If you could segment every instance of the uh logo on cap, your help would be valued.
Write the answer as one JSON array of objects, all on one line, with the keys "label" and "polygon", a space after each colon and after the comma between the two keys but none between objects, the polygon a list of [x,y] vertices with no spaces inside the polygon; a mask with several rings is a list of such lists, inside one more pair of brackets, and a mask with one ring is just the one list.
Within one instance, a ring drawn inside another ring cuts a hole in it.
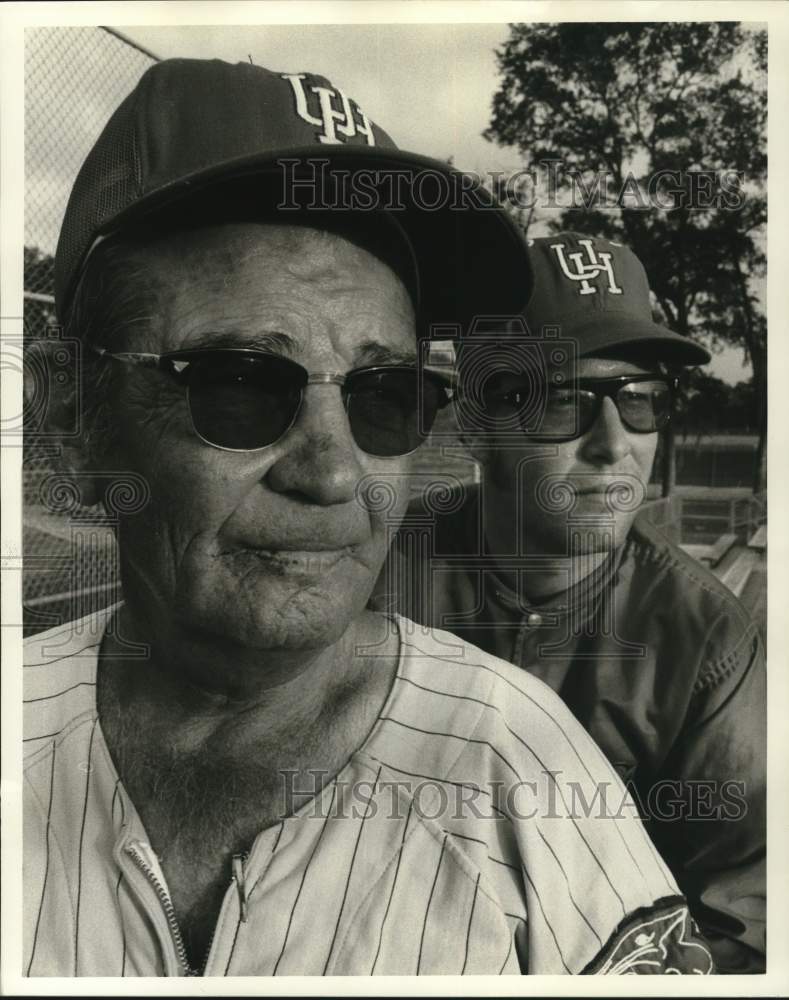
[{"label": "uh logo on cap", "polygon": [[[608,291],[612,294],[623,294],[623,290],[617,283],[612,260],[613,254],[609,252],[596,251],[592,239],[579,239],[578,243],[586,251],[586,261],[583,250],[565,254],[565,243],[550,244],[550,248],[557,256],[562,272],[567,279],[580,284],[579,295],[597,294],[598,289],[590,283],[590,279],[598,278],[604,272],[608,279]],[[612,243],[613,247],[621,244]]]},{"label": "uh logo on cap", "polygon": [[[364,112],[339,88],[317,85],[309,86],[309,94],[317,96],[317,115],[311,114],[309,108],[309,97],[303,82],[309,75],[303,74],[280,74],[282,79],[287,80],[292,86],[296,103],[296,112],[302,120],[321,129],[317,136],[318,142],[325,144],[340,143],[357,135],[364,136],[368,145],[375,146],[375,141],[371,122]],[[340,110],[335,107],[333,101],[340,101]]]}]

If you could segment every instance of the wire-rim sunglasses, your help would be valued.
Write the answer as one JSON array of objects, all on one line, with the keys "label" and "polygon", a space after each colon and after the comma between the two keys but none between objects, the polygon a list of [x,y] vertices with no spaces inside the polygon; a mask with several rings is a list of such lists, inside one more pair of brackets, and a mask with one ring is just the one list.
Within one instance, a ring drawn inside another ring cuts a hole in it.
[{"label": "wire-rim sunglasses", "polygon": [[92,349],[102,357],[163,372],[185,387],[190,417],[195,434],[206,444],[224,451],[243,452],[257,451],[276,443],[295,425],[307,386],[315,384],[339,385],[353,438],[360,450],[378,457],[399,457],[415,451],[426,439],[438,413],[453,399],[452,382],[438,373],[405,364],[362,367],[346,372],[311,372],[290,358],[254,349],[238,348],[189,349],[161,354],[110,351],[100,346]]}]

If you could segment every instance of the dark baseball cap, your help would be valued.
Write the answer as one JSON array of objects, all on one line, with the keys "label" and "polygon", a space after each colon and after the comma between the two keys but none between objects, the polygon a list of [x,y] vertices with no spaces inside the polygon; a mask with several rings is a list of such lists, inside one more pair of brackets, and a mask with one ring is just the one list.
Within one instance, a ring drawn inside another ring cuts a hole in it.
[{"label": "dark baseball cap", "polygon": [[[421,333],[429,333],[429,324],[468,324],[479,313],[513,314],[521,312],[533,285],[525,240],[517,225],[478,181],[443,162],[398,149],[389,135],[367,117],[357,103],[323,77],[307,73],[278,73],[247,63],[232,64],[218,60],[170,59],[151,66],[112,115],[83,164],[74,185],[63,220],[55,261],[55,297],[59,318],[66,318],[78,278],[93,248],[103,240],[140,225],[168,226],[168,220],[259,220],[334,228],[331,220],[354,216],[356,237],[361,226],[379,234],[369,242],[380,251],[391,240],[409,248],[415,273],[408,290],[417,301]],[[403,259],[402,249],[389,254],[391,260]]]},{"label": "dark baseball cap", "polygon": [[545,326],[558,326],[562,337],[577,340],[579,356],[609,353],[617,348],[626,347],[648,352],[655,360],[676,364],[695,365],[708,363],[711,357],[707,350],[687,337],[674,333],[653,320],[646,271],[637,256],[626,246],[606,239],[566,231],[560,235],[528,239],[533,277],[533,292],[523,315],[530,333],[536,337]]}]

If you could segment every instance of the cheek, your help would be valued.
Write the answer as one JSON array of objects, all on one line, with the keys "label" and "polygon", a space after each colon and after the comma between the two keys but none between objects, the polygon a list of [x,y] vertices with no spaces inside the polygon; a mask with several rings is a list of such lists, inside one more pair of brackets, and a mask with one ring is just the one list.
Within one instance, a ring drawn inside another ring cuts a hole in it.
[{"label": "cheek", "polygon": [[411,455],[396,459],[382,461],[366,455],[362,460],[362,472],[356,492],[356,501],[363,515],[369,519],[373,536],[378,539],[386,538],[388,543],[397,531],[405,515],[409,504],[411,487],[414,482],[414,459]]},{"label": "cheek", "polygon": [[658,445],[658,434],[648,434],[636,440],[633,447],[633,454],[638,465],[639,470],[645,482],[649,480],[653,465]]},{"label": "cheek", "polygon": [[502,449],[491,451],[485,462],[486,477],[498,488],[511,491],[516,488],[527,497],[533,496],[540,482],[546,477],[563,476],[570,472],[576,464],[577,442],[564,442],[551,446],[551,454],[545,454],[545,447],[531,449]]},{"label": "cheek", "polygon": [[253,483],[259,482],[260,474],[258,469],[251,475],[238,468],[237,456],[216,452],[200,442],[177,450],[161,449],[148,464],[152,493],[161,505],[173,512],[193,510],[207,515],[211,511],[221,512],[232,509]]},{"label": "cheek", "polygon": [[154,537],[163,552],[167,550],[169,560],[179,564],[185,550],[199,540],[199,548],[214,549],[224,526],[244,504],[245,498],[260,483],[260,469],[239,461],[239,456],[219,452],[194,439],[175,440],[162,437],[147,455],[137,454],[136,467],[146,480],[150,498],[147,506],[140,516],[129,520],[126,534],[127,542],[142,551]]}]

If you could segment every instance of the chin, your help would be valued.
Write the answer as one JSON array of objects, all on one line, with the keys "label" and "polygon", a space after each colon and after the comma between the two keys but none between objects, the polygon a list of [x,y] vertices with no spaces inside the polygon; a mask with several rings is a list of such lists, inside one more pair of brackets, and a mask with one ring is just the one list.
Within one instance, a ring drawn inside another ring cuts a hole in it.
[{"label": "chin", "polygon": [[615,538],[612,544],[611,537],[602,533],[598,535],[586,534],[582,537],[574,539],[571,554],[573,556],[578,556],[602,554],[610,552],[617,548],[619,543]]},{"label": "chin", "polygon": [[192,596],[191,600],[180,602],[178,617],[182,626],[252,649],[271,650],[323,649],[338,641],[364,609],[373,581],[341,580],[332,579],[295,581],[287,575],[273,578],[267,574],[264,580],[248,577],[222,594],[215,590]]},{"label": "chin", "polygon": [[620,547],[626,539],[632,524],[633,517],[629,515],[612,518],[602,513],[599,518],[590,518],[586,515],[575,524],[563,516],[547,523],[543,520],[539,523],[532,521],[525,525],[525,538],[535,540],[533,545],[527,545],[527,550],[557,556],[579,556],[606,553]]},{"label": "chin", "polygon": [[258,618],[245,631],[243,646],[265,650],[320,650],[328,648],[340,640],[356,617],[355,612],[326,605],[321,606],[311,601],[307,602],[299,601],[275,615],[267,614]]}]

